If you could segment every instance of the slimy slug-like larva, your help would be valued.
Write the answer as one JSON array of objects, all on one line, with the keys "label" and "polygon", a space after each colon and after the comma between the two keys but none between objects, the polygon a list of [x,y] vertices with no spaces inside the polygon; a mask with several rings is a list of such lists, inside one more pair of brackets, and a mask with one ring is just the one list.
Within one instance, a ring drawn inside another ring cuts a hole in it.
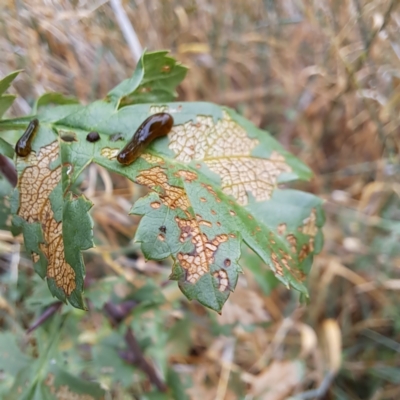
[{"label": "slimy slug-like larva", "polygon": [[128,165],[134,162],[143,152],[146,148],[154,139],[167,135],[170,131],[174,122],[173,117],[167,113],[157,113],[147,118],[139,127],[131,139],[119,153],[117,157],[118,162],[125,165]]},{"label": "slimy slug-like larva", "polygon": [[29,155],[32,149],[31,146],[32,141],[36,133],[39,126],[39,122],[38,119],[33,119],[29,124],[25,132],[24,133],[18,141],[15,147],[15,151],[17,155],[21,157],[25,157]]}]

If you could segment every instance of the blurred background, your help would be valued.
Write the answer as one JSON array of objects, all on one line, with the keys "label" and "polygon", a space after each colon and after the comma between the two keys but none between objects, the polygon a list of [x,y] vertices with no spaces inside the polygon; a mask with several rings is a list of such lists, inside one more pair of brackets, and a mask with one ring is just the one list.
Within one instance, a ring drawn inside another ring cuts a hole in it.
[{"label": "blurred background", "polygon": [[[245,273],[220,316],[184,299],[174,283],[168,284],[170,261],[145,263],[137,245],[131,242],[139,219],[126,215],[133,201],[143,194],[139,187],[92,165],[82,183],[83,192],[95,203],[92,213],[97,247],[86,254],[88,295],[93,304],[88,314],[65,307],[71,316],[63,346],[75,374],[101,383],[112,399],[146,398],[151,384],[162,391],[150,372],[134,362],[111,361],[124,346],[124,326],[131,326],[147,363],[156,375],[160,364],[166,362],[179,377],[190,399],[372,399],[400,399],[400,3],[395,0],[170,0],[100,1],[3,0],[0,5],[0,77],[23,68],[9,92],[19,95],[8,116],[28,115],[36,98],[49,90],[76,97],[85,104],[105,96],[112,87],[133,73],[138,55],[127,42],[136,36],[143,50],[170,49],[171,55],[190,68],[178,91],[180,101],[205,100],[232,107],[265,130],[312,168],[316,176],[310,182],[296,184],[296,188],[314,193],[326,200],[325,249],[316,257],[308,281],[311,303],[300,306],[297,296],[265,274],[265,283],[258,278],[264,267],[249,253],[242,261]],[[0,231],[0,270],[1,276],[0,326],[3,332],[24,332],[55,299],[46,299],[46,285],[34,275],[29,257],[22,252],[22,238],[14,238],[6,229]],[[159,288],[167,300],[155,302]],[[133,28],[133,35],[124,33],[127,26]],[[128,17],[128,25],[119,17],[121,13]]]}]

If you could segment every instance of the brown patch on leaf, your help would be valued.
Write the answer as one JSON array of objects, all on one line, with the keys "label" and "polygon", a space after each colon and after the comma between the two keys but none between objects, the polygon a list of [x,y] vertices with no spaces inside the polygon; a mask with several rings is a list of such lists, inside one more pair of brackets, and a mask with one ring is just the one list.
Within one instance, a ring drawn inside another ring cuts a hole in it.
[{"label": "brown patch on leaf", "polygon": [[158,202],[154,202],[150,203],[150,206],[154,209],[159,209],[161,206],[162,205]]},{"label": "brown patch on leaf", "polygon": [[287,228],[287,227],[286,223],[282,223],[278,225],[277,231],[279,235],[283,235],[285,232]]},{"label": "brown patch on leaf", "polygon": [[200,225],[203,225],[208,227],[210,228],[212,227],[212,223],[208,221],[205,220],[202,220],[198,221],[199,226]]},{"label": "brown patch on leaf", "polygon": [[236,212],[232,210],[229,211],[229,212],[231,216],[236,216]]},{"label": "brown patch on leaf", "polygon": [[40,255],[38,253],[34,252],[32,252],[31,255],[33,263],[37,263],[40,259]]},{"label": "brown patch on leaf", "polygon": [[158,236],[158,240],[163,241],[165,241],[165,238],[163,234],[159,234]]},{"label": "brown patch on leaf", "polygon": [[214,189],[213,189],[211,185],[209,185],[202,183],[201,185],[214,197],[216,202],[221,202],[221,200],[218,196]]},{"label": "brown patch on leaf", "polygon": [[183,178],[186,182],[192,182],[198,178],[198,175],[195,173],[190,171],[184,170],[179,170],[175,175],[175,176]]},{"label": "brown patch on leaf", "polygon": [[310,238],[308,244],[304,244],[301,249],[300,252],[299,257],[299,261],[302,262],[310,253],[314,251],[314,238]]},{"label": "brown patch on leaf", "polygon": [[140,89],[139,87],[139,92],[142,93],[146,93],[151,92],[152,89],[149,87],[141,87]]},{"label": "brown patch on leaf", "polygon": [[297,246],[297,241],[296,237],[292,234],[290,234],[286,236],[286,240],[287,240],[291,247],[291,251],[294,253],[296,252]]},{"label": "brown patch on leaf", "polygon": [[289,264],[289,262],[293,259],[290,255],[285,253],[281,251],[282,255],[280,258],[276,253],[272,253],[271,256],[272,262],[273,262],[276,273],[281,276],[284,276],[283,269],[284,266],[291,274],[294,277],[299,281],[303,281],[305,277],[305,276],[304,272],[300,271],[301,270],[291,268]]},{"label": "brown patch on leaf", "polygon": [[167,106],[151,106],[150,109],[150,114],[152,114],[164,112],[169,112],[169,107]]},{"label": "brown patch on leaf", "polygon": [[284,157],[275,151],[268,158],[252,157],[251,152],[259,143],[257,139],[249,138],[246,131],[228,115],[225,111],[222,118],[216,124],[211,116],[198,116],[195,124],[191,121],[181,125],[175,125],[169,135],[170,142],[168,147],[175,153],[178,160],[187,163],[193,160],[202,160],[210,169],[221,177],[223,191],[228,194],[233,195],[240,204],[244,205],[248,204],[248,191],[259,201],[268,200],[277,183],[277,179],[282,173],[291,171],[291,167],[286,163]]},{"label": "brown patch on leaf", "polygon": [[316,225],[316,210],[314,207],[311,212],[310,216],[303,220],[303,224],[301,228],[301,232],[305,234],[309,235],[313,237],[315,236],[318,230],[317,226]]},{"label": "brown patch on leaf", "polygon": [[303,245],[300,251],[299,257],[299,261],[302,262],[308,255],[314,251],[314,238],[318,231],[318,227],[316,225],[316,208],[312,208],[309,218],[304,219],[303,224],[299,229],[299,231],[309,236],[310,236],[308,243]]},{"label": "brown patch on leaf", "polygon": [[164,160],[160,157],[153,155],[152,155],[148,153],[142,153],[140,157],[144,159],[146,161],[151,164],[164,164]]},{"label": "brown patch on leaf", "polygon": [[189,207],[189,201],[184,190],[184,189],[175,186],[171,186],[168,182],[168,178],[164,171],[161,167],[157,166],[146,170],[141,171],[139,175],[137,176],[136,181],[138,183],[146,186],[153,190],[157,187],[162,187],[162,193],[160,194],[160,198],[163,204],[172,209],[180,208],[185,212]]},{"label": "brown patch on leaf", "polygon": [[204,274],[209,273],[209,267],[214,261],[214,255],[220,244],[228,240],[228,235],[224,234],[218,235],[213,239],[208,239],[207,235],[201,232],[198,223],[195,219],[182,219],[178,217],[174,217],[181,231],[180,241],[183,242],[190,237],[195,249],[189,253],[178,253],[177,258],[181,265],[187,271],[186,280],[191,283],[196,283]]},{"label": "brown patch on leaf", "polygon": [[274,268],[277,274],[281,276],[283,276],[283,268],[280,263],[279,261],[279,257],[274,253],[272,253],[271,256],[272,261],[274,265]]},{"label": "brown patch on leaf", "polygon": [[[19,179],[18,186],[20,194],[20,203],[18,215],[29,223],[39,222],[42,226],[44,242],[40,244],[40,249],[48,260],[47,277],[54,279],[56,286],[64,291],[68,297],[76,287],[75,278],[75,272],[65,259],[64,248],[64,244],[62,234],[62,223],[55,220],[49,196],[53,190],[61,180],[61,167],[51,170],[49,165],[58,158],[59,148],[58,142],[54,142],[41,148],[37,155],[32,152],[25,161],[30,164],[22,173]],[[37,254],[32,258],[37,260]]]},{"label": "brown patch on leaf", "polygon": [[221,292],[223,292],[229,288],[229,280],[227,272],[223,270],[220,270],[216,272],[212,275],[217,279],[218,283],[218,290]]},{"label": "brown patch on leaf", "polygon": [[116,159],[117,156],[120,150],[121,149],[110,148],[106,147],[102,149],[100,153],[101,155],[102,156],[111,160],[112,159]]}]

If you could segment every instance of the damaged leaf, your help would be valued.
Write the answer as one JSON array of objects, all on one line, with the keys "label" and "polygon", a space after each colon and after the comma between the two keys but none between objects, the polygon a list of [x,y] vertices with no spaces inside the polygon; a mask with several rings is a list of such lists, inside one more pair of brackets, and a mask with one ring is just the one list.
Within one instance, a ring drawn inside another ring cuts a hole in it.
[{"label": "damaged leaf", "polygon": [[[84,271],[81,251],[92,246],[92,225],[88,212],[91,206],[90,201],[73,193],[79,177],[90,163],[96,163],[150,189],[150,193],[134,203],[131,213],[143,216],[135,237],[147,259],[161,260],[171,256],[174,261],[171,276],[189,299],[196,299],[206,306],[220,312],[231,291],[235,288],[241,268],[239,264],[242,242],[249,246],[284,284],[308,295],[304,282],[311,266],[313,255],[321,249],[323,216],[320,199],[298,191],[281,189],[278,185],[299,179],[310,179],[311,171],[270,136],[230,109],[207,103],[128,104],[155,100],[144,95],[140,88],[163,89],[169,96],[159,95],[158,101],[172,98],[176,84],[184,77],[183,69],[162,52],[145,54],[132,78],[122,83],[109,93],[107,99],[77,108],[73,105],[53,106],[50,112],[39,113],[40,129],[32,144],[32,153],[25,157],[18,157],[19,184],[14,197],[14,222],[24,233],[26,246],[33,256],[36,270],[42,277],[46,276],[53,294],[77,307],[84,307],[82,295]],[[131,165],[122,165],[117,160],[118,154],[146,118],[161,111],[173,115],[174,125],[167,137],[155,139]],[[96,140],[87,140],[90,132],[96,132]]]}]

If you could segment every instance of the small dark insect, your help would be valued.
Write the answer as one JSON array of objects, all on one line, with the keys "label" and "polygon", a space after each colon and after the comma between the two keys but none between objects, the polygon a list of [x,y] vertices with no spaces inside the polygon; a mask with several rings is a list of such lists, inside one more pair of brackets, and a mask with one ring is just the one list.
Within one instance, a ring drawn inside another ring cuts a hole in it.
[{"label": "small dark insect", "polygon": [[15,147],[16,154],[21,157],[25,157],[29,155],[32,149],[31,146],[32,141],[37,131],[39,124],[39,123],[38,119],[33,119],[29,124],[26,130],[19,140],[18,141]]},{"label": "small dark insect", "polygon": [[143,152],[148,145],[155,139],[167,135],[170,131],[174,123],[173,118],[169,113],[157,113],[147,118],[140,126],[135,133],[132,138],[120,152],[117,157],[118,162],[125,165],[128,165],[134,162]]},{"label": "small dark insect", "polygon": [[99,140],[100,138],[100,137],[99,133],[95,131],[92,131],[87,134],[86,140],[90,142],[95,142]]},{"label": "small dark insect", "polygon": [[163,233],[165,234],[167,230],[167,228],[163,225],[159,227],[159,230]]}]

